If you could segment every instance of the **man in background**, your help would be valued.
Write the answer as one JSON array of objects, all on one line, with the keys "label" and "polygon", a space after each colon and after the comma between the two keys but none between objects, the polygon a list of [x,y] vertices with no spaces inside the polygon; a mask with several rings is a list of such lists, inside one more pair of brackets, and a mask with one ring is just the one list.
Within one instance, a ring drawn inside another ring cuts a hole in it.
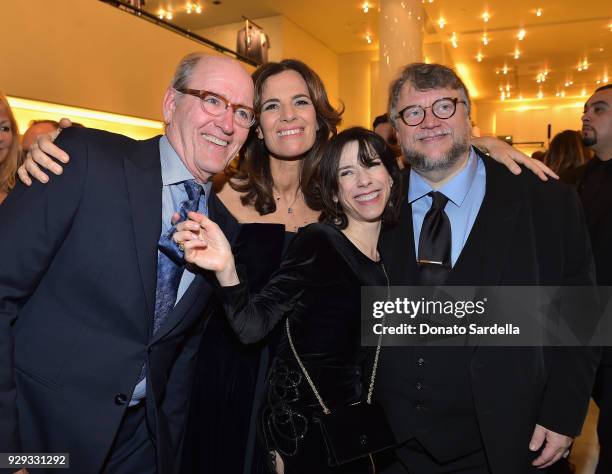
[{"label": "man in background", "polygon": [[400,168],[404,168],[404,162],[401,155],[401,149],[398,143],[396,132],[391,123],[388,114],[386,113],[376,117],[373,122],[373,131],[385,140],[392,150],[399,164]]},{"label": "man in background", "polygon": [[59,123],[53,120],[33,120],[29,122],[29,126],[25,133],[23,134],[21,143],[24,154],[28,152],[32,144],[36,139],[40,135],[55,132],[59,127]]},{"label": "man in background", "polygon": [[[612,286],[612,84],[608,84],[597,89],[585,104],[582,119],[582,138],[584,144],[595,152],[595,157],[585,164],[560,176],[563,180],[576,185],[583,205],[595,260],[597,284],[601,286]],[[600,410],[597,428],[600,447],[600,454],[596,474],[608,474],[612,472],[612,348],[604,348],[593,391],[593,397]]]}]

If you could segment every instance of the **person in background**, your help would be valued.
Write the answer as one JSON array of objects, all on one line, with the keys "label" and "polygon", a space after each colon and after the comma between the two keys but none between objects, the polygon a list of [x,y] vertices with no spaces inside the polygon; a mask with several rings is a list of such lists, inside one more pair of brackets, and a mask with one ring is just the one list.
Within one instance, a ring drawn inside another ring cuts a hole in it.
[{"label": "person in background", "polygon": [[389,114],[383,114],[378,116],[377,116],[372,124],[372,129],[376,134],[381,136],[384,139],[394,152],[396,152],[395,156],[399,156],[403,152],[399,149],[399,145],[397,143],[397,135],[393,126],[389,120]]},{"label": "person in background", "polygon": [[15,185],[16,172],[19,164],[20,155],[19,132],[17,124],[6,96],[0,93],[0,204],[4,201],[9,193]]},{"label": "person in background", "polygon": [[39,135],[44,134],[51,133],[59,129],[59,122],[52,120],[31,120],[28,128],[25,132],[22,137],[21,143],[21,147],[24,153],[27,153],[29,150],[31,145],[34,141]]},{"label": "person in background", "polygon": [[591,157],[591,152],[583,143],[581,133],[573,130],[564,130],[556,135],[552,140],[546,153],[544,159],[544,163],[555,172],[560,175],[570,170],[578,167],[586,163]]},{"label": "person in background", "polygon": [[[584,105],[581,131],[583,144],[595,153],[594,158],[581,166],[567,171],[562,175],[561,179],[576,186],[583,205],[595,261],[597,283],[601,286],[612,286],[612,84],[608,84],[597,89]],[[597,430],[600,447],[600,453],[596,474],[608,474],[612,472],[612,348],[608,347],[603,350],[601,363],[598,370],[592,397],[600,409]]]},{"label": "person in background", "polygon": [[397,159],[399,167],[404,168],[404,162],[401,153],[401,149],[398,143],[396,132],[391,123],[388,114],[386,113],[375,117],[372,127],[374,132],[383,138],[390,147]]}]

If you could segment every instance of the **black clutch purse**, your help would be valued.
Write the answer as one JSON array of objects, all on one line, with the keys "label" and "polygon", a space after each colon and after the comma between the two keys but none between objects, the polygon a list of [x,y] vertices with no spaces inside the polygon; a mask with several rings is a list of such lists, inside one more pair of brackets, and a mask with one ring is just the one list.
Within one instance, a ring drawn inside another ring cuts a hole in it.
[{"label": "black clutch purse", "polygon": [[333,467],[340,466],[360,459],[367,460],[369,467],[368,472],[376,473],[376,466],[372,455],[378,452],[395,446],[397,442],[388,422],[385,412],[380,405],[372,402],[372,396],[381,346],[381,337],[378,343],[366,401],[350,405],[335,408],[333,412],[324,403],[300,358],[293,344],[290,332],[289,319],[286,319],[286,330],[289,344],[302,371],[321,407],[322,411],[313,415],[313,420],[320,428],[322,439],[328,458],[328,466]]},{"label": "black clutch purse", "polygon": [[389,425],[384,411],[381,406],[375,403],[360,403],[338,408],[331,413],[327,414],[322,413],[314,416],[314,420],[320,427],[322,436],[328,455],[328,466],[339,466],[358,459],[368,457],[374,468],[375,464],[371,455],[392,447],[396,444],[396,439]]}]

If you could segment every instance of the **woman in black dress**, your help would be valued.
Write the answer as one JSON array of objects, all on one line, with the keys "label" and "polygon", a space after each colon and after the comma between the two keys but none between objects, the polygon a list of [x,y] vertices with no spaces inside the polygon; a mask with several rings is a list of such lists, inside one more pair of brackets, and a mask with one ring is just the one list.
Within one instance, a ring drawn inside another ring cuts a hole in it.
[{"label": "woman in black dress", "polygon": [[362,347],[360,343],[360,292],[362,286],[384,286],[388,284],[384,267],[377,250],[377,242],[382,225],[392,225],[397,219],[401,189],[400,176],[393,154],[381,138],[366,129],[352,128],[332,139],[320,162],[321,199],[323,207],[322,222],[305,227],[292,241],[282,265],[260,292],[251,296],[247,288],[248,277],[243,274],[239,278],[229,244],[217,226],[202,215],[191,214],[192,220],[180,224],[174,239],[184,244],[186,260],[203,268],[215,271],[222,288],[221,293],[229,322],[242,342],[253,343],[262,339],[281,321],[287,320],[288,333],[284,331],[268,380],[261,418],[262,434],[268,447],[280,455],[285,473],[368,472],[370,460],[364,459],[331,469],[322,439],[312,415],[321,412],[321,404],[295,357],[297,352],[322,401],[331,411],[366,399],[372,370],[374,349]]}]

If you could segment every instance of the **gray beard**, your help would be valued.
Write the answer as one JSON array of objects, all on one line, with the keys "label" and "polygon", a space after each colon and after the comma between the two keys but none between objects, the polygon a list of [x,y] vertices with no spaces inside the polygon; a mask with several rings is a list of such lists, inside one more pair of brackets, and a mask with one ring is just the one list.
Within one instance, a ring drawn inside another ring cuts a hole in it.
[{"label": "gray beard", "polygon": [[405,159],[415,171],[426,172],[439,171],[451,168],[460,159],[468,152],[470,146],[467,138],[458,140],[454,140],[452,145],[446,154],[442,155],[439,159],[432,159],[421,153],[402,145],[403,155]]}]

